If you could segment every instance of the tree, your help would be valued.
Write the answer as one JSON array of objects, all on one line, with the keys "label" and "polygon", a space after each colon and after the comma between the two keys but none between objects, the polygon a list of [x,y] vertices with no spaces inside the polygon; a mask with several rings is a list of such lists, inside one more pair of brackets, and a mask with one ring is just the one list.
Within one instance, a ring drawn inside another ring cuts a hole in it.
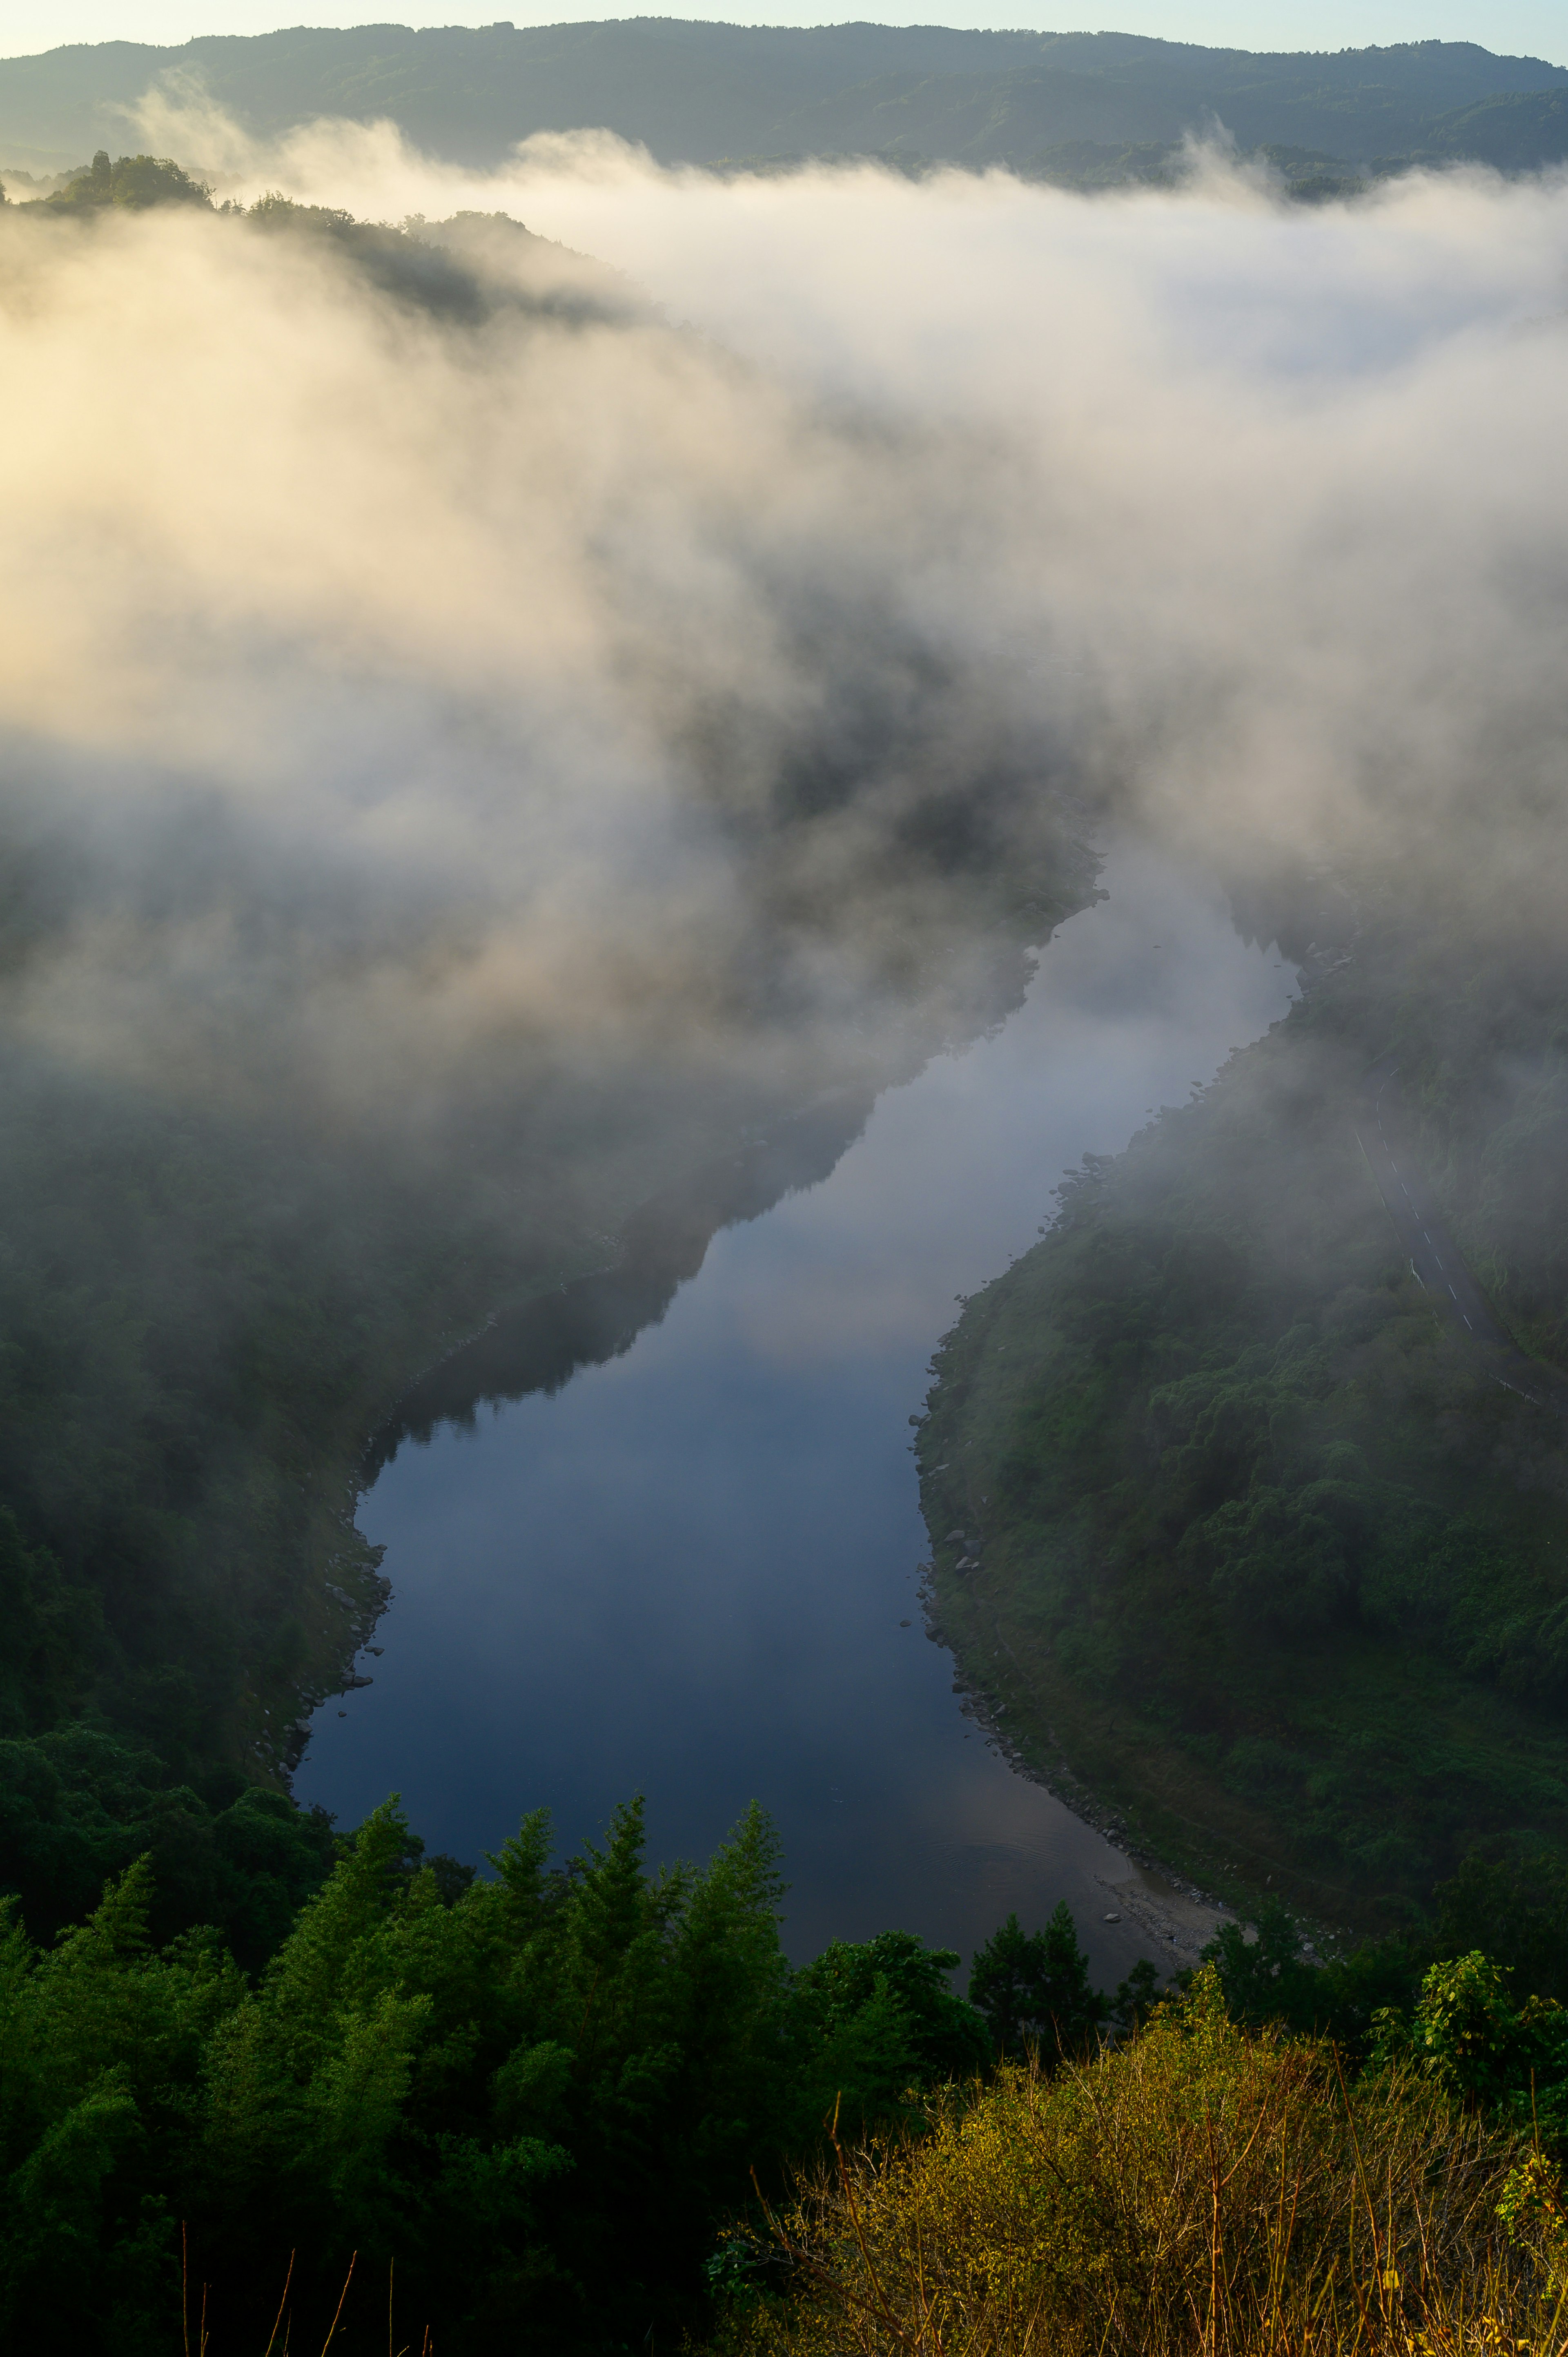
[{"label": "tree", "polygon": [[1532,1996],[1516,2007],[1502,1969],[1485,1953],[1477,1951],[1433,1964],[1423,1976],[1412,2019],[1387,2010],[1377,2018],[1377,2061],[1416,2060],[1450,2092],[1477,2109],[1510,2114],[1519,2126],[1560,2147],[1568,2136],[1568,2012],[1558,2000]]},{"label": "tree", "polygon": [[1515,1999],[1530,1995],[1568,2000],[1568,1865],[1549,1854],[1515,1857],[1489,1855],[1478,1849],[1468,1853],[1451,1879],[1437,1887],[1429,1953],[1442,1959],[1481,1948],[1501,1968]]},{"label": "tree", "polygon": [[66,185],[47,200],[51,207],[61,210],[94,209],[111,206],[139,210],[167,203],[211,208],[211,187],[195,178],[173,160],[144,155],[119,157],[113,165],[106,150],[100,149],[86,170],[74,175]]},{"label": "tree", "polygon": [[[1043,1931],[1026,1935],[1015,1912],[974,1957],[969,1986],[970,1999],[985,2017],[999,2052],[1017,2052],[1026,2043],[1037,2045],[1046,2061],[1083,2050],[1112,2010],[1110,2000],[1090,1984],[1087,1959],[1079,1944],[1071,1911],[1065,1900],[1060,1902]],[[1119,1994],[1136,2003],[1144,1983],[1136,1993],[1128,1983]]]},{"label": "tree", "polygon": [[1287,1908],[1277,1898],[1264,1900],[1255,1921],[1223,1923],[1202,1954],[1216,1964],[1229,2015],[1236,2022],[1253,2027],[1278,2020],[1295,2029],[1309,2029],[1316,2024],[1321,2006],[1320,1974],[1302,1957],[1302,1933]]}]

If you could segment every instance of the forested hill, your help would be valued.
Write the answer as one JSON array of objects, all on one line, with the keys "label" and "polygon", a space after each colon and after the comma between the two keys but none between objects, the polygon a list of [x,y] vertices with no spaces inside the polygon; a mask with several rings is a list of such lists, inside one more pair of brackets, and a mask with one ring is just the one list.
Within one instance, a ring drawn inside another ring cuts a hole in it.
[{"label": "forested hill", "polygon": [[[1555,1398],[1568,1351],[1564,1274],[1568,998],[1561,953],[1434,909],[1347,920],[1347,942],[1296,1010],[1182,1108],[1166,1109],[1119,1158],[1088,1157],[1045,1240],[971,1302],[940,1351],[919,1450],[940,1631],[1029,1763],[1053,1780],[1076,1775],[1145,1843],[1234,1892],[1285,1889],[1330,1921],[1395,1920],[1477,1842],[1498,1841],[1534,1857],[1568,1852],[1568,1447]],[[1540,1376],[1524,1397],[1514,1359],[1478,1348],[1418,1269],[1378,1189],[1366,1078],[1398,1058],[1402,1106],[1388,1116],[1402,1177],[1464,1258]]]},{"label": "forested hill", "polygon": [[496,164],[516,141],[540,131],[605,126],[671,162],[865,153],[1054,171],[1073,159],[1052,151],[1093,146],[1104,170],[1128,147],[1167,145],[1218,121],[1246,148],[1276,145],[1359,166],[1399,158],[1470,156],[1514,170],[1568,155],[1568,70],[1533,59],[1494,56],[1476,44],[1428,41],[1332,53],[1270,54],[1207,48],[1119,34],[995,32],[854,24],[800,30],[647,18],[621,22],[416,30],[394,25],[197,38],[175,48],[112,41],[0,61],[0,165],[50,171],[78,165],[97,147],[124,144],[124,112],[166,73],[198,83],[252,132],[269,135],[320,115],[393,120],[424,149],[470,165]]}]

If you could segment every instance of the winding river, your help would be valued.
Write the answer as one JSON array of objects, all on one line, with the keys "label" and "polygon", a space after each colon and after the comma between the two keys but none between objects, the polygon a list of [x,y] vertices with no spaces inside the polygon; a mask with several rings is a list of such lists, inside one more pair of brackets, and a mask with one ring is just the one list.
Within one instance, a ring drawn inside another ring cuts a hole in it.
[{"label": "winding river", "polygon": [[1012,1908],[1033,1924],[1066,1896],[1101,1975],[1117,1976],[1147,1944],[1105,1896],[1128,1863],[1047,1792],[1011,1772],[960,1707],[948,1654],[927,1639],[915,1595],[924,1538],[908,1444],[931,1351],[968,1293],[1032,1243],[1064,1167],[1122,1146],[1153,1107],[1177,1101],[1285,1010],[1296,981],[1277,951],[1243,943],[1213,888],[1147,854],[1122,851],[1106,866],[1109,898],[1070,920],[1044,950],[1026,1004],[995,1034],[950,1056],[811,1138],[789,1190],[755,1217],[743,1184],[719,1231],[664,1283],[592,1283],[556,1298],[492,1377],[479,1344],[467,1390],[521,1393],[465,1419],[438,1395],[398,1439],[361,1508],[360,1526],[385,1548],[394,1598],[360,1667],[374,1682],[321,1709],[295,1789],[351,1823],[394,1789],[430,1846],[470,1858],[497,1846],[528,1808],[548,1804],[564,1850],[597,1836],[618,1799],[643,1791],[654,1857],[704,1857],[756,1795],[779,1823],[789,1886],[784,1934],[796,1956],[897,1924],[969,1953]]}]

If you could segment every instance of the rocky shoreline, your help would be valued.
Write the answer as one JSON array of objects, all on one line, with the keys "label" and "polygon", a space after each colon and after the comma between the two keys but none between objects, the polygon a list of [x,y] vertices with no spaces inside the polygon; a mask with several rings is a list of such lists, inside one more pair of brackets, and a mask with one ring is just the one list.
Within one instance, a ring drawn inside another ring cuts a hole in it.
[{"label": "rocky shoreline", "polygon": [[[1233,1909],[1195,1885],[1178,1880],[1165,1864],[1128,1846],[1124,1817],[1099,1800],[1072,1775],[1064,1760],[1056,1776],[1047,1774],[1024,1754],[1000,1723],[993,1701],[965,1676],[954,1660],[953,1691],[961,1697],[959,1709],[1013,1772],[1041,1788],[1098,1834],[1127,1861],[1125,1876],[1093,1878],[1119,1912],[1134,1921],[1154,1944],[1154,1957],[1170,1975],[1194,1966],[1222,1924],[1237,1921]],[[950,1641],[934,1623],[933,1566],[921,1565],[920,1598],[929,1640],[944,1646]]]}]

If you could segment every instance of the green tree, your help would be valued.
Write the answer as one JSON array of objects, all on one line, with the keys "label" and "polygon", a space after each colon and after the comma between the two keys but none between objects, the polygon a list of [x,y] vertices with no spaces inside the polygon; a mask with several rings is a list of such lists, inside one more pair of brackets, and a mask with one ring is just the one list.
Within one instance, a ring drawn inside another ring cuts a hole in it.
[{"label": "green tree", "polygon": [[1436,1889],[1429,1953],[1441,1957],[1481,1948],[1501,1969],[1517,2001],[1529,1995],[1568,2000],[1568,1862],[1549,1853],[1519,1857],[1476,1849],[1466,1856],[1455,1875]]},{"label": "green tree", "polygon": [[107,151],[100,149],[86,170],[73,176],[65,186],[46,201],[59,210],[113,207],[139,210],[169,204],[211,208],[211,190],[208,183],[196,179],[176,162],[143,154],[121,157],[112,164]]},{"label": "green tree", "polygon": [[974,1957],[969,1982],[970,1999],[985,2018],[999,2052],[1016,2054],[1026,2042],[1038,2047],[1045,2061],[1085,2050],[1112,2011],[1111,2001],[1093,1986],[1070,1910],[1063,1900],[1042,1930],[1026,1935],[1015,1912]]},{"label": "green tree", "polygon": [[1412,2018],[1388,2012],[1379,2018],[1376,2053],[1380,2061],[1414,2057],[1450,2092],[1479,2109],[1502,2112],[1557,2147],[1568,2140],[1568,2009],[1555,2000],[1533,1996],[1516,2005],[1502,1969],[1479,1950],[1431,1965],[1423,1976]]},{"label": "green tree", "polygon": [[842,2121],[854,2128],[899,2109],[904,2090],[937,2080],[965,2077],[985,2067],[991,2050],[983,2018],[972,2005],[952,1993],[949,1977],[961,1960],[953,1951],[929,1948],[916,1934],[891,1930],[858,1944],[836,1941],[796,1975],[791,1997],[791,2028],[803,2070],[807,2109],[824,2114],[839,2104]]},{"label": "green tree", "polygon": [[[908,2090],[983,2066],[989,2048],[980,2017],[947,1986],[955,1957],[896,1932],[791,1973],[778,1939],[782,1888],[773,1826],[755,1806],[706,1866],[649,1869],[641,1800],[618,1809],[603,1841],[554,1866],[547,1816],[527,1817],[478,1882],[447,1861],[426,1862],[395,1800],[373,1813],[302,1901],[271,1960],[250,1980],[210,1930],[157,1940],[159,1856],[134,1862],[81,1926],[43,1949],[12,1919],[0,1974],[0,2163],[13,2193],[0,2222],[0,2326],[36,2338],[55,2330],[61,2270],[69,2272],[70,2346],[121,2352],[133,2281],[144,2317],[169,2317],[177,2222],[185,2222],[194,2271],[234,2313],[274,2305],[292,2250],[296,2339],[324,2332],[351,2255],[383,2284],[393,2261],[404,2321],[438,2324],[446,2345],[485,2346],[523,2330],[564,2349],[606,2350],[676,2333],[695,2315],[717,2221],[816,2140],[836,2101],[859,2123],[904,2114]],[[242,1852],[250,1890],[286,1905],[293,1824],[281,1796],[252,1792],[209,1821],[212,1853]],[[351,2351],[360,2331],[350,2307],[341,2334]]]}]

